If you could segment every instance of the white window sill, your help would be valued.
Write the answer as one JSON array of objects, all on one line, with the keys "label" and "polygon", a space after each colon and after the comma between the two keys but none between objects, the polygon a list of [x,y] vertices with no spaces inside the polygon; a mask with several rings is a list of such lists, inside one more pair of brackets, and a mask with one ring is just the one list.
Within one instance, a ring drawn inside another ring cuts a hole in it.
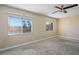
[{"label": "white window sill", "polygon": [[10,34],[7,35],[15,35],[24,34],[22,33],[14,33]]},{"label": "white window sill", "polygon": [[7,35],[18,35],[30,33],[32,32],[27,32],[25,33],[14,33],[10,34],[10,33]]}]

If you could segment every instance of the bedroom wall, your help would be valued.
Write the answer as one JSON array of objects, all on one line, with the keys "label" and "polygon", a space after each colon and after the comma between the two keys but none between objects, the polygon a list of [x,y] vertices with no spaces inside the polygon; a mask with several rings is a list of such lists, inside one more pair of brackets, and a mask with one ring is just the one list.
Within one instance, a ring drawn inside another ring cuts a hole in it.
[{"label": "bedroom wall", "polygon": [[[3,48],[16,45],[18,44],[25,43],[26,41],[26,43],[31,41],[38,40],[43,38],[52,37],[50,36],[55,36],[57,31],[56,19],[44,16],[34,13],[26,11],[25,11],[18,9],[5,6],[2,6],[1,4],[0,9],[0,48]],[[8,35],[8,18],[11,14],[12,15],[14,14],[18,14],[18,15],[25,16],[32,19],[32,32],[28,33],[21,34],[15,35]],[[53,30],[54,31],[46,31],[45,28],[45,23],[50,20],[52,23],[53,21],[53,27],[54,25]],[[9,11],[10,13],[8,13]],[[11,13],[12,13],[14,13],[12,14]]]},{"label": "bedroom wall", "polygon": [[79,16],[72,16],[70,17],[66,17],[59,20],[58,21],[58,25],[59,29],[58,30],[58,34],[61,36],[74,38],[78,39],[79,37]]},{"label": "bedroom wall", "polygon": [[7,32],[7,25],[6,27],[7,23],[6,22],[8,21],[4,19],[6,19],[5,16],[6,18],[5,14],[3,17],[3,14],[1,6],[0,7],[0,48],[6,47],[5,46],[7,41],[6,41],[8,37]]}]

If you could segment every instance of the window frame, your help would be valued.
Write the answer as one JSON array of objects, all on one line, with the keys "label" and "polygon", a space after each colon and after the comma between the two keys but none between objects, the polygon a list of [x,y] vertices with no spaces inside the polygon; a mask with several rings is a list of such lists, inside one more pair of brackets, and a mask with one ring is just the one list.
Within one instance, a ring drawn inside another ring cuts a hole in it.
[{"label": "window frame", "polygon": [[[46,30],[48,32],[48,31],[53,31],[53,22],[48,21],[45,23]],[[51,24],[52,24],[52,29],[51,29]],[[48,28],[47,28],[47,25],[48,25]],[[48,29],[48,30],[47,30]]]},{"label": "window frame", "polygon": [[[24,16],[23,16],[11,15],[13,16],[8,16],[8,21],[9,19],[9,17],[17,17],[22,19],[20,20],[22,20],[26,19],[27,21],[27,19],[31,21],[31,31],[29,32],[22,33],[24,32],[17,33],[14,33],[10,34],[8,30],[8,35],[16,35],[25,34],[33,32],[33,29],[32,24],[33,26],[32,22],[32,18]],[[21,30],[23,31],[23,27]],[[9,24],[8,23],[8,25],[9,25]],[[9,28],[8,27],[8,29],[9,29]]]}]

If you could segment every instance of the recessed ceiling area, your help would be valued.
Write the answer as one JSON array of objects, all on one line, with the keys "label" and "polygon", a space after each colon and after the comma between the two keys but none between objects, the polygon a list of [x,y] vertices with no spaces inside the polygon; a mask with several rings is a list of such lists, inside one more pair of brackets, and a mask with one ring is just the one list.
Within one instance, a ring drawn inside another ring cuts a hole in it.
[{"label": "recessed ceiling area", "polygon": [[[63,4],[9,4],[7,5],[13,7],[18,8],[24,10],[33,12],[37,13],[48,16],[56,18],[61,18],[69,16],[78,16],[79,14],[79,6],[78,6],[71,8],[67,9],[67,12],[69,13],[56,12],[58,13],[52,14],[53,12],[58,10],[58,9],[54,7],[56,6],[61,6]],[[65,7],[70,5],[72,4],[64,4]]]}]

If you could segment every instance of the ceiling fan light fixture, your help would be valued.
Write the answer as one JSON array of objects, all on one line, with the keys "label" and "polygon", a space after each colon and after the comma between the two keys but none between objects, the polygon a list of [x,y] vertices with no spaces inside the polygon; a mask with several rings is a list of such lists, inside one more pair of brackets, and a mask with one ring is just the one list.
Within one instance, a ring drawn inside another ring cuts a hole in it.
[{"label": "ceiling fan light fixture", "polygon": [[66,9],[67,9],[78,6],[78,4],[74,4],[66,7],[63,6],[65,5],[61,5],[60,7],[58,6],[56,6],[54,7],[60,10],[53,12],[53,14],[59,12],[67,13]]}]

